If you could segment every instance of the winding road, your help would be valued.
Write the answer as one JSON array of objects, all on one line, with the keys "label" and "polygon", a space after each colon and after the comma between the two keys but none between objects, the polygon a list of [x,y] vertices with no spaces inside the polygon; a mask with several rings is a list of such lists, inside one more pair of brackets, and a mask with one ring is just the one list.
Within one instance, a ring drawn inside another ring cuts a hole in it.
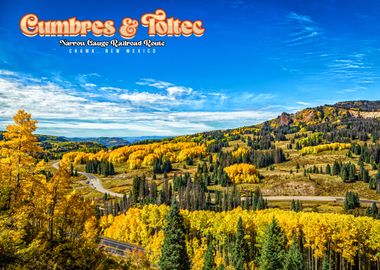
[{"label": "winding road", "polygon": [[[297,200],[307,202],[305,201],[320,202],[343,202],[345,197],[325,196],[264,196],[264,199],[271,201],[288,201]],[[114,192],[107,189],[103,187],[101,180],[93,174],[84,172],[77,172],[80,174],[85,176],[88,180],[91,187],[98,191],[102,193],[106,193],[112,196],[119,197],[123,197],[124,194]],[[375,203],[380,205],[380,201],[368,199],[360,199],[360,203],[367,204]],[[60,168],[59,167],[59,162],[55,162],[52,166],[56,169]]]},{"label": "winding road", "polygon": [[[103,187],[101,180],[93,174],[84,172],[78,172],[78,174],[84,175],[88,180],[89,181],[89,185],[96,190],[104,194],[104,193],[108,193],[106,194],[116,197],[123,197],[124,195],[124,194],[111,191]],[[56,169],[60,168],[59,167],[59,162],[55,162],[52,166]]]},{"label": "winding road", "polygon": [[[140,252],[145,253],[145,251],[142,247],[123,242],[105,237],[100,237],[99,247],[103,248],[107,251],[119,256],[124,256],[128,252]],[[344,197],[325,196],[265,196],[264,198],[269,201],[289,201],[296,200],[303,201],[326,202],[343,202]],[[82,172],[77,172],[80,174],[85,176],[88,180],[91,187],[102,193],[106,193],[112,196],[119,197],[123,197],[124,194],[114,192],[104,188],[100,179],[94,175],[90,173]],[[380,201],[365,199],[361,199],[359,203],[368,204],[375,203],[380,205]],[[56,169],[59,169],[59,162],[55,162],[52,166]]]},{"label": "winding road", "polygon": [[[290,201],[295,200],[304,201],[325,202],[342,202],[344,201],[344,197],[324,196],[264,196],[264,200],[265,199],[269,201]],[[380,201],[368,199],[360,199],[360,203],[367,204],[375,203],[380,205]]]}]

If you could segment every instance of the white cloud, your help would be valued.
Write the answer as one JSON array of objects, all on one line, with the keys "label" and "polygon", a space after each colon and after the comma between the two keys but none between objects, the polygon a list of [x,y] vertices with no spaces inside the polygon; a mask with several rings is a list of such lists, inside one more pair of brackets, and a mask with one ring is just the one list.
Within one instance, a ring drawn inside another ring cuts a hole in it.
[{"label": "white cloud", "polygon": [[84,87],[91,88],[93,88],[97,86],[96,84],[90,83],[86,83],[85,82]]},{"label": "white cloud", "polygon": [[100,87],[99,89],[102,91],[116,92],[120,93],[119,92],[125,91],[123,89],[116,87]]},{"label": "white cloud", "polygon": [[295,102],[300,105],[307,106],[312,105],[310,103],[301,101],[297,101],[299,102]]},{"label": "white cloud", "polygon": [[364,87],[367,85],[372,83],[379,78],[375,73],[373,69],[373,66],[370,61],[369,57],[362,53],[354,53],[343,57],[335,59],[329,66],[328,74],[331,78],[331,74],[333,74],[332,78],[337,81],[343,83],[349,82],[355,89],[357,88]]},{"label": "white cloud", "polygon": [[157,80],[149,78],[145,78],[136,83],[136,84],[144,86],[149,86],[154,88],[166,90],[169,95],[174,95],[191,94],[193,91],[193,89],[188,87],[181,86],[175,85],[173,83],[162,81]]},{"label": "white cloud", "polygon": [[146,79],[143,79],[138,82],[136,82],[136,84],[141,85],[148,86],[160,89],[164,89],[169,87],[172,86],[173,86],[173,84],[168,82],[162,81],[157,80],[149,78],[144,78]]},{"label": "white cloud", "polygon": [[43,84],[39,83],[30,83],[30,80],[22,81],[23,75],[19,73],[17,79],[4,78],[0,78],[0,105],[2,108],[2,116],[10,118],[17,110],[21,108],[33,113],[34,117],[38,118],[75,119],[81,119],[79,118],[90,119],[96,117],[101,110],[103,116],[107,118],[118,112],[127,112],[131,109],[125,106],[123,108],[115,106],[111,103],[107,102],[98,102],[70,93],[70,90],[63,88],[55,83],[49,82]]},{"label": "white cloud", "polygon": [[119,95],[119,98],[123,100],[128,100],[137,103],[146,103],[144,102],[153,103],[160,103],[170,101],[174,101],[174,99],[168,96],[163,95],[159,94],[144,92],[134,92],[130,93],[126,93]]},{"label": "white cloud", "polygon": [[290,12],[288,16],[289,19],[291,19],[295,20],[299,22],[306,23],[314,23],[314,21],[308,16],[299,14],[295,12]]},{"label": "white cloud", "polygon": [[274,117],[278,114],[272,112],[260,111],[241,111],[213,112],[209,112],[178,112],[170,114],[171,117],[179,118],[184,119],[184,118],[191,119],[201,119],[206,122],[221,121],[230,121],[247,120],[251,120],[255,122],[259,120],[269,119]]},{"label": "white cloud", "polygon": [[0,75],[11,76],[17,75],[16,74],[16,73],[12,71],[6,70],[0,70]]},{"label": "white cloud", "polygon": [[302,45],[310,42],[314,40],[322,34],[322,30],[312,18],[308,16],[299,14],[295,12],[290,12],[287,17],[290,26],[292,30],[289,36],[289,39],[285,41],[285,45],[293,46]]},{"label": "white cloud", "polygon": [[[215,129],[234,127],[256,123],[273,117],[277,114],[264,111],[243,110],[230,112],[218,111],[206,111],[205,103],[214,104],[227,97],[223,94],[213,92],[204,95],[191,90],[187,87],[180,88],[162,89],[161,93],[141,92],[106,86],[99,87],[91,84],[89,89],[73,89],[71,84],[59,83],[52,82],[47,79],[41,80],[28,75],[0,70],[0,128],[3,129],[18,109],[24,109],[32,114],[34,118],[38,120],[39,133],[72,136],[127,136],[150,135],[176,135],[193,133]],[[179,104],[181,111],[176,111]],[[11,78],[6,74],[12,74]],[[63,85],[69,85],[66,89]],[[187,95],[188,91],[192,95]]]},{"label": "white cloud", "polygon": [[191,94],[193,90],[194,89],[186,87],[180,86],[173,86],[166,88],[166,92],[167,91],[169,95],[176,95],[187,94]]}]

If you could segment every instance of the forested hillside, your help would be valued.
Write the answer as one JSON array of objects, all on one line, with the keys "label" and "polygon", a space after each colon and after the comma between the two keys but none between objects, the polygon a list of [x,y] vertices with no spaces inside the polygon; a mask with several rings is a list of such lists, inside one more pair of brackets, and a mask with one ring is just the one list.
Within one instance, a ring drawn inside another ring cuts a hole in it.
[{"label": "forested hillside", "polygon": [[[377,203],[380,199],[380,133],[379,102],[346,102],[306,109],[293,114],[283,113],[278,117],[260,124],[228,130],[220,130],[108,148],[94,143],[79,143],[62,141],[59,137],[35,137],[36,123],[25,111],[18,112],[14,119],[15,124],[8,126],[1,141],[1,243],[0,250],[2,257],[0,264],[7,269],[26,267],[38,265],[47,269],[63,263],[65,269],[108,267],[103,269],[205,269],[378,269],[380,265],[380,223]],[[97,240],[102,236],[140,246],[146,250],[142,253],[128,252],[121,257],[115,257],[98,249]],[[65,249],[64,263],[56,257]],[[35,256],[41,253],[46,257]]]}]

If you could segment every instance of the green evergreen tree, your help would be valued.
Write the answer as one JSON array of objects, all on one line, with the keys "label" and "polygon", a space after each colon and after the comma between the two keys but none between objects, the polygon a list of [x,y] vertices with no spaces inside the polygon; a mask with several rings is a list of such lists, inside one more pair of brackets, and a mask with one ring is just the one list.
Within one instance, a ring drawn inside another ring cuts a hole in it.
[{"label": "green evergreen tree", "polygon": [[214,261],[214,250],[213,245],[211,239],[208,244],[207,250],[206,250],[204,262],[202,270],[214,270],[216,266],[215,262]]},{"label": "green evergreen tree", "polygon": [[179,211],[177,203],[173,199],[172,205],[168,214],[166,218],[166,224],[164,228],[164,240],[161,252],[161,256],[159,260],[159,266],[160,270],[190,270],[190,261],[186,249],[184,220]]},{"label": "green evergreen tree", "polygon": [[371,206],[366,209],[365,214],[367,216],[369,216],[375,218],[379,218],[379,213],[376,203],[372,203]]},{"label": "green evergreen tree", "polygon": [[279,225],[275,218],[273,219],[266,229],[261,249],[261,254],[259,260],[260,270],[266,270],[283,269],[283,267],[285,256],[285,246],[286,240],[282,230]]},{"label": "green evergreen tree", "polygon": [[234,266],[236,270],[242,270],[244,269],[244,265],[247,261],[248,257],[248,247],[246,242],[244,238],[244,232],[243,223],[241,217],[240,217],[237,224],[237,229],[235,241],[233,248],[232,254],[232,258],[233,266]]},{"label": "green evergreen tree", "polygon": [[348,167],[349,169],[349,173],[348,180],[351,181],[351,182],[356,180],[355,170],[355,166],[352,164],[347,165],[350,167]]},{"label": "green evergreen tree", "polygon": [[375,177],[371,177],[373,178],[370,178],[369,184],[369,188],[373,190],[375,190],[377,185],[377,181]]},{"label": "green evergreen tree", "polygon": [[112,162],[110,162],[108,163],[109,167],[108,169],[109,171],[109,175],[114,175],[115,173],[114,166]]},{"label": "green evergreen tree", "polygon": [[326,253],[323,258],[322,266],[322,270],[330,270],[330,268],[329,257]]},{"label": "green evergreen tree", "polygon": [[327,164],[326,169],[326,174],[331,175],[331,168],[330,164]]},{"label": "green evergreen tree", "polygon": [[340,166],[338,162],[336,160],[333,165],[332,171],[332,175],[339,175],[340,173]]},{"label": "green evergreen tree", "polygon": [[364,168],[363,163],[360,163],[359,167],[359,171],[358,178],[359,180],[363,180]]},{"label": "green evergreen tree", "polygon": [[252,202],[252,209],[255,210],[260,210],[267,209],[268,207],[267,201],[264,198],[260,189],[261,188],[256,188],[253,195]]},{"label": "green evergreen tree", "polygon": [[284,265],[284,270],[304,270],[305,268],[303,257],[299,247],[297,239],[294,234],[292,241],[292,243],[286,255]]},{"label": "green evergreen tree", "polygon": [[344,210],[347,212],[351,212],[349,211],[360,207],[360,199],[358,193],[350,191],[348,191],[347,193],[346,191],[344,202]]},{"label": "green evergreen tree", "polygon": [[349,176],[348,173],[347,169],[344,167],[341,172],[341,177],[343,181],[347,181]]},{"label": "green evergreen tree", "polygon": [[74,168],[72,163],[70,163],[70,175],[73,176],[74,176]]},{"label": "green evergreen tree", "polygon": [[292,199],[291,206],[290,210],[293,211],[298,212],[302,211],[302,204],[298,199],[297,201],[293,200]]},{"label": "green evergreen tree", "polygon": [[132,196],[132,201],[133,203],[137,203],[139,201],[140,189],[141,180],[140,177],[136,176],[133,180],[132,187],[132,192],[131,190]]}]

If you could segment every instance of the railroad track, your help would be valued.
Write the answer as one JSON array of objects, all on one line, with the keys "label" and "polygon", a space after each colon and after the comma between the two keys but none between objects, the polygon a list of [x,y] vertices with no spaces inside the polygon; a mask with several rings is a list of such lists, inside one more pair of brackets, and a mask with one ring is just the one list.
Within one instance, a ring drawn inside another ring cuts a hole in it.
[{"label": "railroad track", "polygon": [[126,252],[138,252],[145,253],[145,249],[140,246],[135,245],[127,243],[104,237],[100,237],[99,247],[109,252],[119,256],[124,256]]}]

